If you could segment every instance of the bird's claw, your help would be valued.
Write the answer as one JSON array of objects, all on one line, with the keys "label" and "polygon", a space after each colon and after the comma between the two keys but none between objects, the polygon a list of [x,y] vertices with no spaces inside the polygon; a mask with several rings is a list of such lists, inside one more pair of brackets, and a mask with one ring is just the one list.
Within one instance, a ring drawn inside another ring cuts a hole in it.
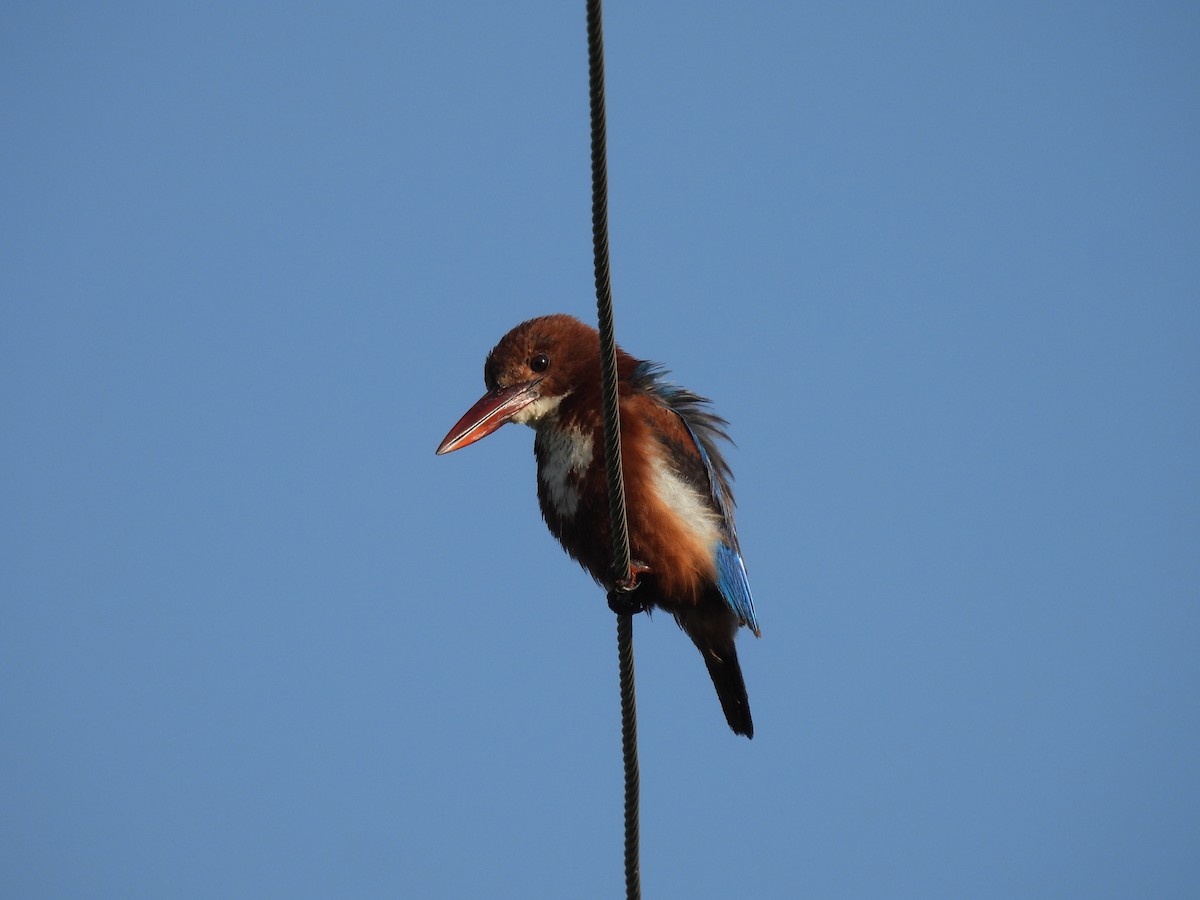
[{"label": "bird's claw", "polygon": [[631,560],[628,577],[617,579],[615,583],[615,590],[622,593],[630,593],[638,587],[638,576],[644,574],[650,573],[652,569],[648,565],[637,560]]},{"label": "bird's claw", "polygon": [[628,577],[616,579],[613,589],[609,591],[607,597],[610,608],[614,613],[632,615],[645,611],[648,607],[633,598],[632,593],[639,585],[638,576],[651,572],[651,567],[634,559],[630,564]]}]

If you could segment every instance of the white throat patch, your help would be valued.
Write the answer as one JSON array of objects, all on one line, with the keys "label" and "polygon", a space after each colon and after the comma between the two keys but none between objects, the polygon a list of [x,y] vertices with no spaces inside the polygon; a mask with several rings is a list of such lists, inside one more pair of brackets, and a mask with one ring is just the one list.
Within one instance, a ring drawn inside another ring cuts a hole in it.
[{"label": "white throat patch", "polygon": [[544,427],[538,430],[535,442],[539,455],[538,479],[555,512],[563,518],[573,518],[579,506],[580,496],[576,477],[591,464],[593,457],[593,438],[577,428]]},{"label": "white throat patch", "polygon": [[518,411],[510,420],[516,423],[536,428],[539,422],[556,411],[561,402],[568,395],[564,394],[553,397],[541,397]]}]

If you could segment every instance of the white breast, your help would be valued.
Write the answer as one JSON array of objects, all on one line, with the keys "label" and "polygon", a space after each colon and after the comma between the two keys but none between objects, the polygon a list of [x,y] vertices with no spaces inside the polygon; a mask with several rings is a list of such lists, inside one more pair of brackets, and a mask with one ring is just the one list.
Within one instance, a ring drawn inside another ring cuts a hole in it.
[{"label": "white breast", "polygon": [[593,458],[593,438],[577,428],[544,427],[538,430],[535,442],[539,457],[538,478],[543,490],[555,512],[564,518],[573,518],[581,501],[578,486],[579,475],[590,465]]}]

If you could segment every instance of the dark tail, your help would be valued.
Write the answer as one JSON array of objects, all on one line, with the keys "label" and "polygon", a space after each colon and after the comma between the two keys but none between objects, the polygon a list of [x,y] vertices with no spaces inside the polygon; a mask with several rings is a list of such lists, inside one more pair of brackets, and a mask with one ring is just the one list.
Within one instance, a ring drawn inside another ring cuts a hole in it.
[{"label": "dark tail", "polygon": [[733,640],[720,646],[711,646],[700,650],[713,683],[729,726],[735,733],[744,735],[748,738],[753,738],[753,724],[749,707],[747,693]]}]

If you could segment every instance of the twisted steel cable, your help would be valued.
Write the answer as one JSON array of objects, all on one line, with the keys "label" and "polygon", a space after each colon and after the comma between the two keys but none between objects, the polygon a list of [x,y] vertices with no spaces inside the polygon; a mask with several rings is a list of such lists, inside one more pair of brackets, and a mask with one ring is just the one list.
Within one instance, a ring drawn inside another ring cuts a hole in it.
[{"label": "twisted steel cable", "polygon": [[622,724],[622,743],[625,780],[624,807],[625,840],[624,855],[627,900],[640,900],[639,830],[639,801],[640,779],[637,755],[637,736],[632,617],[637,608],[620,586],[629,579],[631,559],[621,456],[621,440],[608,233],[605,100],[601,0],[587,0],[592,191],[592,226],[605,431],[605,459],[609,491],[614,580],[618,587],[609,593],[609,604],[617,615],[617,626]]}]

